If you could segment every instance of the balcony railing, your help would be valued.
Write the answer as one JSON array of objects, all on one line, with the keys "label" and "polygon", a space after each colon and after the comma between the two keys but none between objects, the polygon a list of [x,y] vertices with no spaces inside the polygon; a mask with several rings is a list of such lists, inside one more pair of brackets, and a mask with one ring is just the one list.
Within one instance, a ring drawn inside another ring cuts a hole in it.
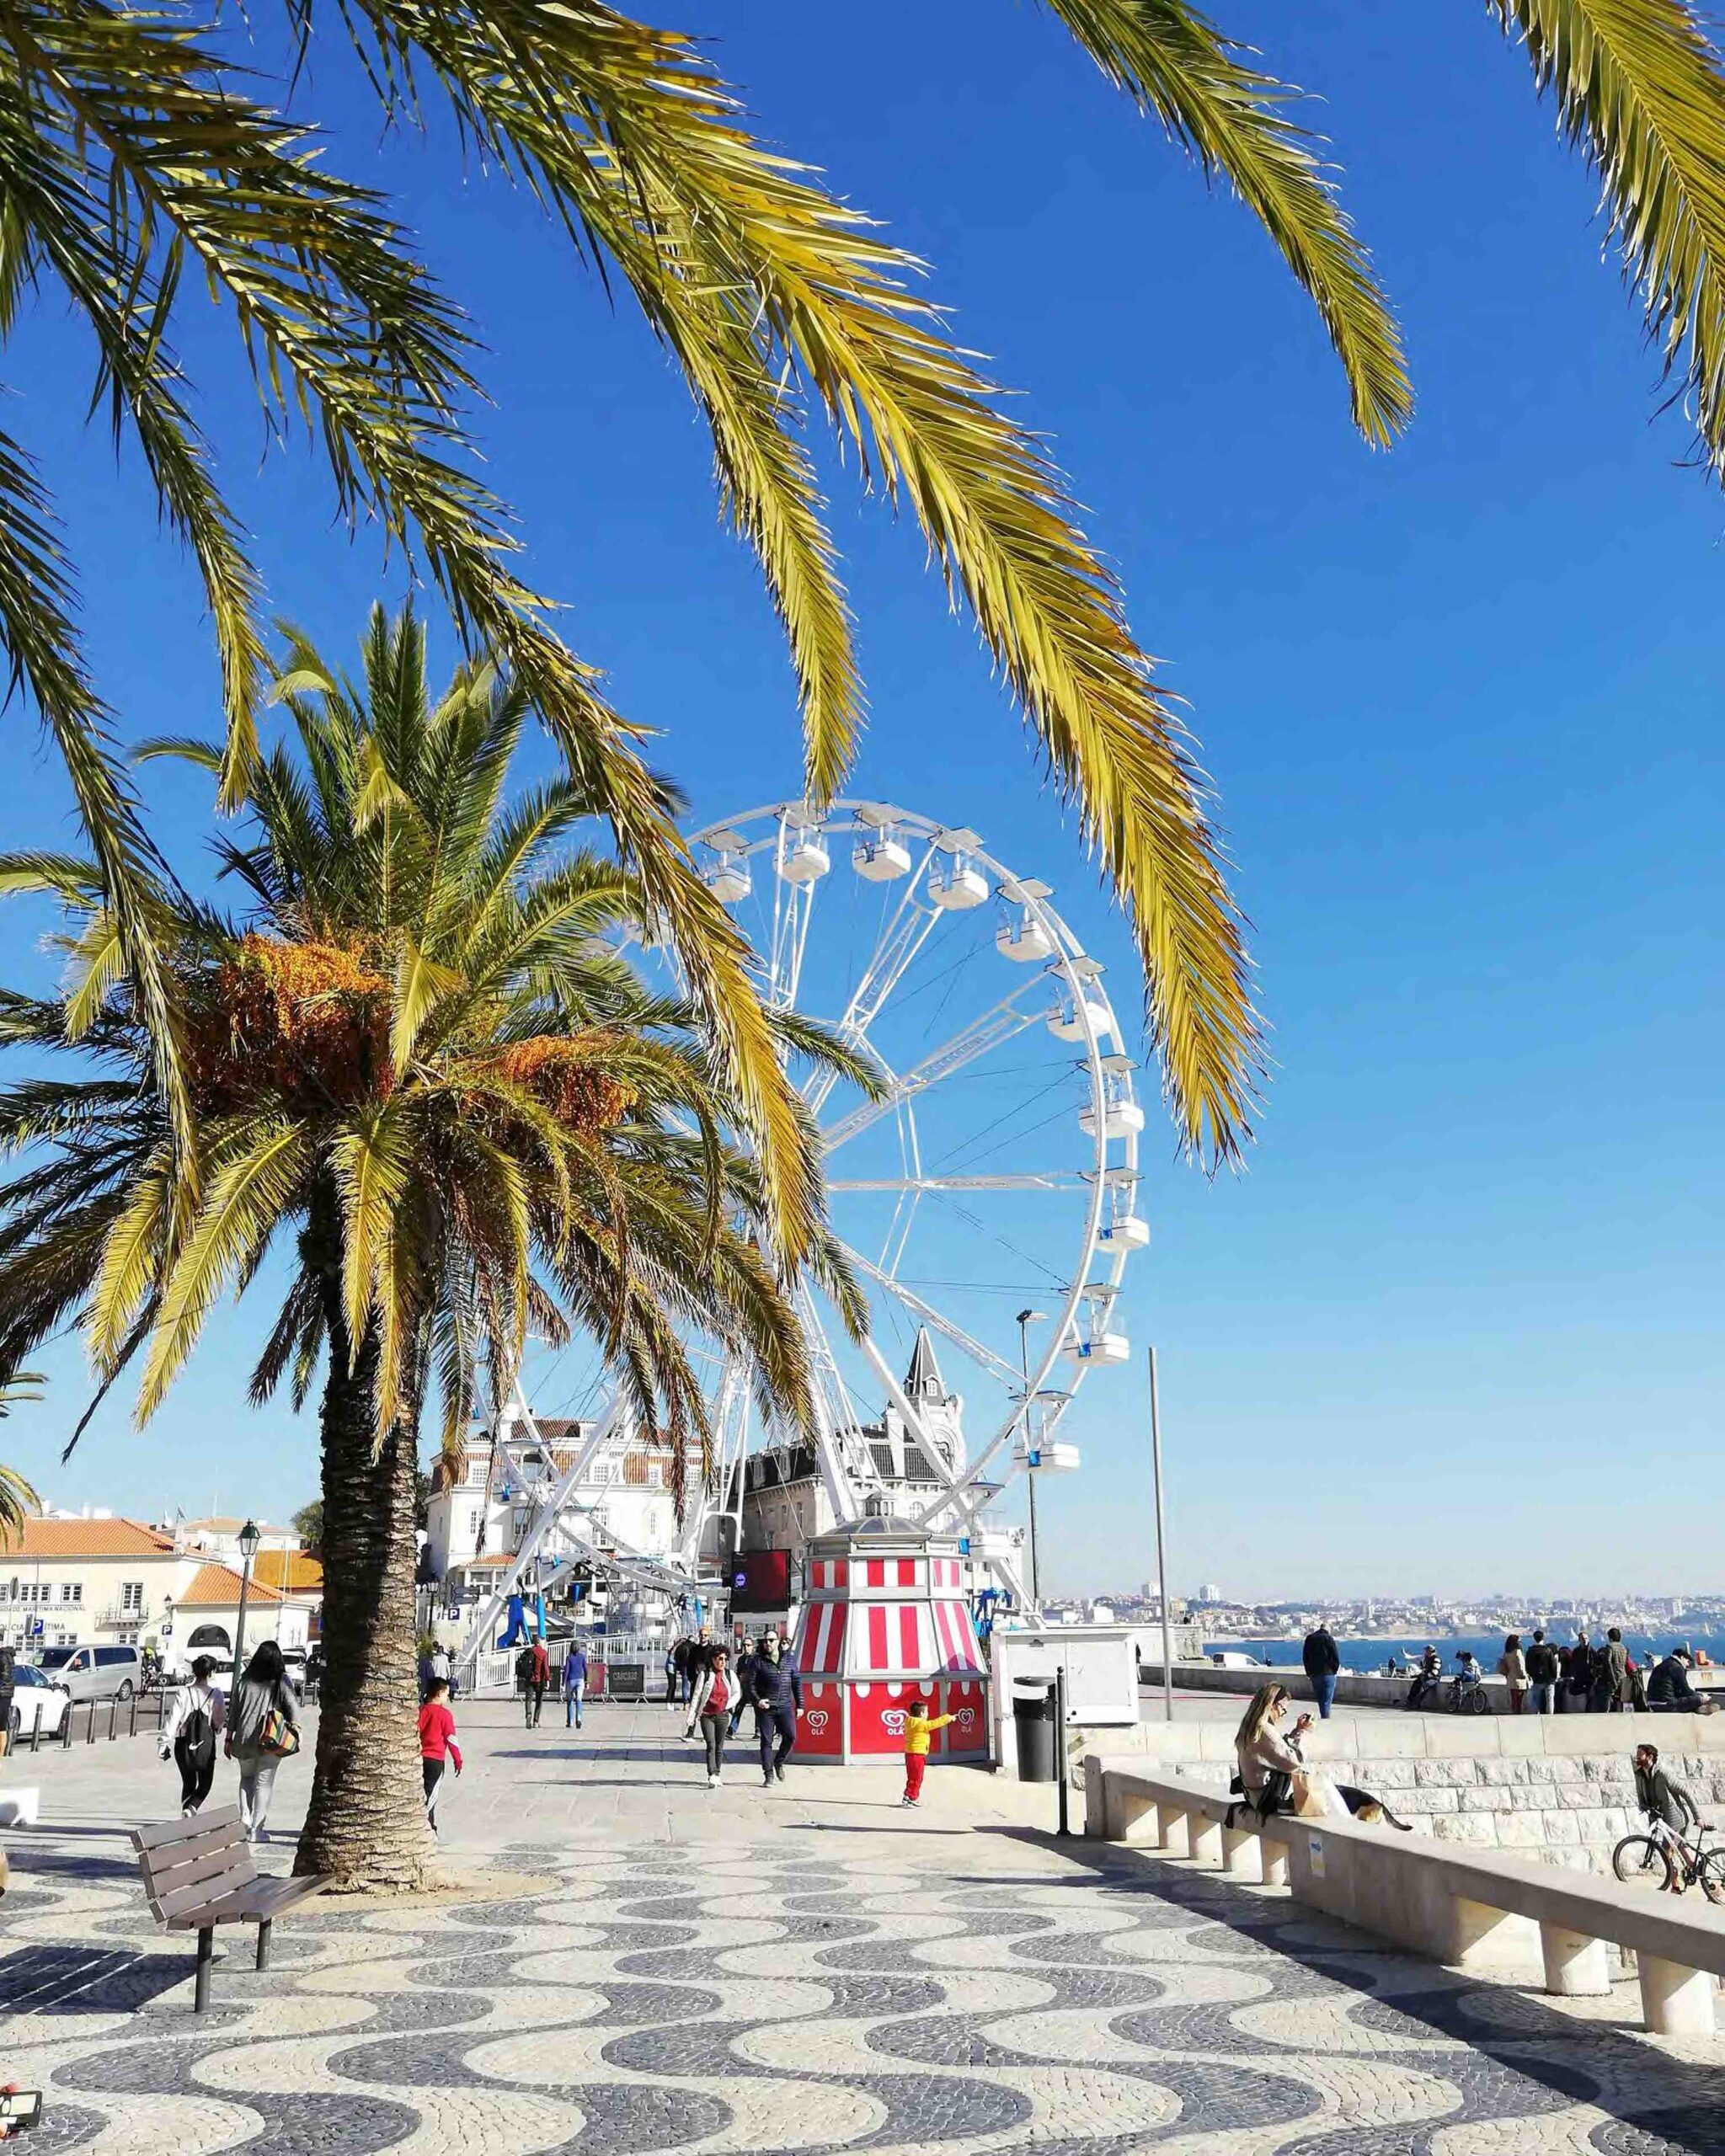
[{"label": "balcony railing", "polygon": [[99,1626],[104,1628],[131,1627],[141,1625],[148,1620],[149,1612],[147,1604],[129,1605],[124,1604],[110,1605],[102,1610],[96,1621]]}]

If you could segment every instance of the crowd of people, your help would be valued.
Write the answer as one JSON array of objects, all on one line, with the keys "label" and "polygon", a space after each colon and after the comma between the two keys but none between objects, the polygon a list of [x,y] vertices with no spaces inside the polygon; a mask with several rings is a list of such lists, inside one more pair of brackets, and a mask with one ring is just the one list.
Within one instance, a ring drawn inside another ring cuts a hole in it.
[{"label": "crowd of people", "polygon": [[[1690,1681],[1696,1658],[1689,1645],[1678,1645],[1648,1668],[1641,1666],[1615,1625],[1596,1642],[1581,1630],[1573,1643],[1560,1648],[1536,1628],[1525,1648],[1519,1633],[1508,1634],[1494,1673],[1504,1679],[1510,1713],[1612,1712],[1637,1711],[1710,1714],[1714,1705]],[[1442,1659],[1434,1646],[1427,1646],[1407,1697],[1409,1707],[1422,1707],[1434,1695],[1443,1679]],[[1457,1655],[1458,1672],[1466,1681],[1478,1682],[1482,1673],[1470,1650]]]},{"label": "crowd of people", "polygon": [[667,1650],[665,1662],[667,1709],[688,1708],[684,1737],[702,1737],[708,1788],[722,1788],[726,1742],[738,1732],[745,1710],[751,1710],[763,1786],[770,1789],[785,1780],[785,1767],[795,1747],[798,1711],[802,1703],[801,1679],[791,1655],[777,1633],[766,1631],[733,1657],[728,1646],[702,1633],[681,1639]]},{"label": "crowd of people", "polygon": [[[255,1650],[230,1699],[216,1680],[211,1658],[198,1656],[161,1732],[160,1754],[179,1769],[182,1816],[194,1817],[207,1800],[214,1783],[218,1748],[239,1768],[238,1803],[247,1838],[264,1843],[277,1768],[300,1748],[299,1708],[278,1644],[270,1640]],[[794,1660],[781,1636],[769,1630],[736,1652],[704,1630],[676,1641],[665,1654],[665,1705],[670,1711],[686,1710],[684,1739],[702,1738],[708,1788],[723,1788],[726,1746],[750,1711],[764,1789],[783,1784],[796,1744],[803,1685]],[[446,1648],[429,1641],[419,1661],[419,1733],[425,1816],[435,1833],[439,1800],[463,1768],[454,1715],[455,1672]],[[564,1700],[566,1730],[583,1728],[590,1667],[581,1646],[571,1641],[556,1673],[545,1641],[536,1636],[524,1643],[513,1668],[527,1730],[540,1726],[546,1694],[556,1681]],[[905,1706],[904,1806],[919,1806],[932,1733],[955,1718],[932,1714],[928,1701],[913,1696]]]}]

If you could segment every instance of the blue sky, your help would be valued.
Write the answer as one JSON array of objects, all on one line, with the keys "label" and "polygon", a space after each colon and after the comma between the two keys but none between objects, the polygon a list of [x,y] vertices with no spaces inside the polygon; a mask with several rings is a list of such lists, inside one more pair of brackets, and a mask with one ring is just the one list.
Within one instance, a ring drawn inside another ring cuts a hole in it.
[{"label": "blue sky", "polygon": [[[1593,214],[1595,191],[1479,9],[1233,7],[1228,25],[1327,101],[1316,109],[1406,328],[1420,406],[1413,433],[1390,456],[1364,450],[1313,316],[1249,221],[1114,97],[1038,10],[980,0],[846,17],[728,0],[700,18],[761,125],[937,266],[932,286],[1057,450],[1204,745],[1248,912],[1277,1069],[1247,1172],[1207,1183],[1151,1122],[1143,1201],[1156,1230],[1122,1308],[1135,1346],[1161,1345],[1175,1584],[1239,1590],[1706,1588],[1718,1576],[1702,1510],[1651,1494],[1710,1485],[1720,1417],[1717,860],[1720,497],[1695,472]],[[364,169],[387,176],[491,348],[483,433],[493,479],[521,510],[531,573],[708,818],[794,790],[796,723],[782,646],[748,559],[717,525],[699,426],[639,323],[572,269],[526,203],[461,172],[448,144],[376,148],[339,67],[323,60],[314,79]],[[1129,1009],[1130,949],[966,627],[949,618],[916,536],[835,478],[873,715],[857,787],[968,823],[1050,883]],[[192,578],[158,533],[136,472],[82,426],[87,356],[46,309],[8,355],[8,426],[44,457],[68,518],[99,674],[129,736],[209,724],[215,686]],[[51,1399],[8,1427],[6,1449],[60,1501],[288,1510],[315,1488],[314,1428],[244,1408],[240,1379],[256,1317],[222,1322],[157,1423],[140,1438],[115,1402],[65,1471],[52,1464],[78,1399],[75,1355],[58,1352]],[[210,397],[226,471],[254,521],[274,603],[339,648],[401,573],[332,529],[328,490],[305,456],[265,456],[241,392]],[[1086,1471],[1044,1488],[1045,1579],[1055,1587],[1138,1580],[1151,1568],[1142,1362],[1088,1387],[1072,1412]],[[3,843],[65,836],[63,782],[13,712]],[[151,776],[163,841],[190,866],[203,829],[200,786]],[[11,915],[10,975],[40,981],[39,916]],[[573,1356],[548,1377],[542,1406],[565,1408],[586,1380]]]}]

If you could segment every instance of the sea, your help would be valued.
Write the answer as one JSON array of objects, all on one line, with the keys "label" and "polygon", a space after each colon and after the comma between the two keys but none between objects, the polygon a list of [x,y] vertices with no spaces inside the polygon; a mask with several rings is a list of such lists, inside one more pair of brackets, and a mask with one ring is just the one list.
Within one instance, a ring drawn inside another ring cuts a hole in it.
[{"label": "sea", "polygon": [[[1483,1636],[1412,1636],[1406,1638],[1350,1639],[1339,1631],[1335,1635],[1339,1658],[1344,1669],[1359,1674],[1381,1672],[1392,1660],[1399,1671],[1404,1657],[1417,1660],[1429,1640],[1443,1657],[1445,1670],[1453,1670],[1462,1649],[1471,1649],[1485,1671],[1493,1671],[1503,1649],[1505,1632]],[[1725,1664],[1725,1631],[1682,1629],[1658,1633],[1625,1632],[1625,1641],[1638,1665],[1646,1668],[1650,1658],[1655,1662],[1680,1643],[1706,1652],[1712,1662]],[[1225,1647],[1247,1652],[1274,1667],[1300,1666],[1301,1641],[1282,1638],[1265,1641],[1243,1638],[1207,1641],[1205,1651]],[[1547,1629],[1551,1641],[1560,1649],[1573,1642],[1574,1627],[1560,1624]],[[1531,1638],[1531,1626],[1519,1631],[1524,1650]],[[1589,1633],[1591,1639],[1603,1639],[1602,1628]]]}]

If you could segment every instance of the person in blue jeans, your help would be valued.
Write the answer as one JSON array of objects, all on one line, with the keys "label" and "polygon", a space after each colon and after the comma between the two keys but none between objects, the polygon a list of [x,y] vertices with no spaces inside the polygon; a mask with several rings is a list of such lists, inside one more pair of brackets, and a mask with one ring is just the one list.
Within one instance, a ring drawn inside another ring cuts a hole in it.
[{"label": "person in blue jeans", "polygon": [[579,1644],[571,1642],[563,1666],[563,1687],[566,1709],[566,1729],[571,1726],[579,1731],[582,1726],[584,1699],[588,1672],[585,1656]]},{"label": "person in blue jeans", "polygon": [[1340,1668],[1339,1655],[1335,1641],[1326,1625],[1322,1622],[1305,1640],[1302,1649],[1302,1663],[1322,1719],[1329,1719]]},{"label": "person in blue jeans", "polygon": [[769,1787],[784,1780],[784,1766],[793,1748],[797,1732],[796,1716],[801,1703],[799,1675],[790,1656],[782,1652],[777,1636],[767,1635],[752,1661],[749,1695],[754,1703],[764,1785]]}]

